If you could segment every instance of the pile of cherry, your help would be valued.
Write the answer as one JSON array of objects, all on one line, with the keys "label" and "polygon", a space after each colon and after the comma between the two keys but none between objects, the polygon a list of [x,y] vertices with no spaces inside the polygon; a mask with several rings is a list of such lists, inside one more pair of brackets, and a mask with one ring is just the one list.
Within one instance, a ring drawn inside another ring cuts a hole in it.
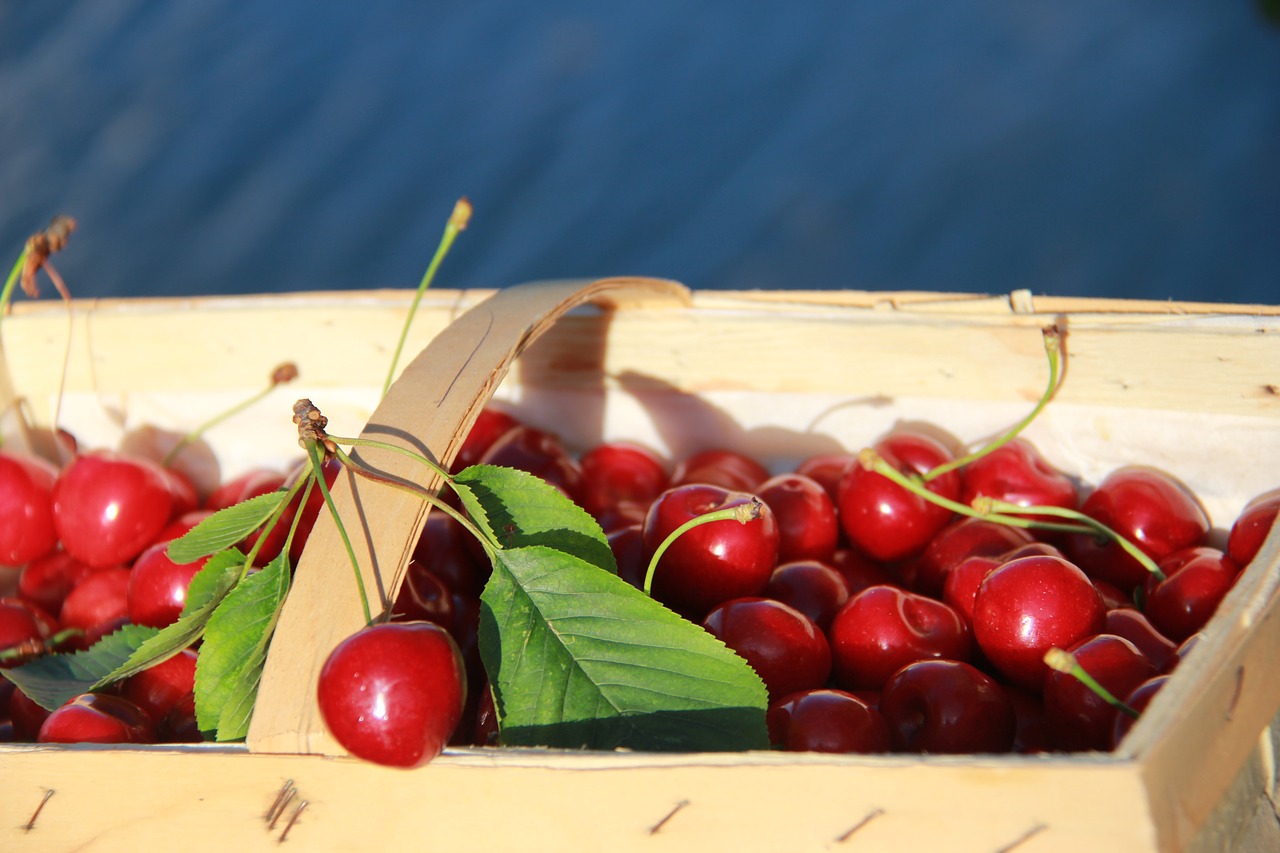
[{"label": "pile of cherry", "polygon": [[[712,448],[670,464],[649,449],[629,442],[604,443],[574,457],[555,437],[492,407],[482,413],[453,467],[482,462],[525,470],[558,487],[601,522],[623,578],[643,589],[654,549],[682,524],[716,509],[758,503],[758,518],[704,523],[685,532],[663,553],[650,579],[652,596],[719,637],[753,667],[769,690],[769,735],[779,748],[833,752],[994,753],[1112,749],[1134,720],[1075,676],[1046,666],[1046,652],[1060,648],[1129,711],[1142,711],[1196,638],[1280,515],[1280,489],[1253,499],[1215,548],[1209,519],[1193,494],[1167,473],[1144,467],[1120,468],[1088,488],[1048,466],[1032,444],[1020,439],[927,482],[928,491],[968,506],[980,495],[1022,506],[1076,508],[1129,540],[1161,568],[1161,580],[1115,543],[1089,534],[1031,529],[957,514],[897,485],[850,454],[819,455],[780,475],[741,453]],[[259,470],[229,481],[201,502],[181,476],[150,462],[103,451],[80,454],[60,471],[37,459],[0,450],[0,565],[22,566],[15,591],[0,600],[0,665],[9,666],[44,652],[83,648],[126,623],[163,627],[177,619],[198,564],[173,565],[164,546],[215,510],[279,488],[300,473]],[[104,691],[79,697],[51,714],[0,678],[0,740],[131,742],[199,740],[192,695],[197,647]],[[490,695],[477,650],[479,595],[490,571],[483,549],[445,512],[430,516],[394,608],[395,619],[433,621],[451,634],[466,661],[468,705],[451,743],[489,745],[497,738]],[[903,431],[884,436],[873,448],[880,459],[909,476],[923,475],[953,458],[951,449],[930,434]],[[317,489],[305,506],[290,507],[258,554],[262,565],[278,554],[295,513],[303,514],[291,548],[295,561],[322,503]]]}]

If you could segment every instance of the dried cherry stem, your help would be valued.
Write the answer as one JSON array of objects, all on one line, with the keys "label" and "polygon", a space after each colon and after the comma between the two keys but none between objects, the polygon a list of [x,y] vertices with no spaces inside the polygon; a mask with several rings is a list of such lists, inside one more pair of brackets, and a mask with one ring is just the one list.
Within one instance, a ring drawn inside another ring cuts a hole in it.
[{"label": "dried cherry stem", "polygon": [[683,523],[667,536],[655,551],[649,563],[644,577],[643,590],[646,594],[651,596],[652,581],[658,564],[665,551],[683,534],[703,524],[719,521],[732,520],[745,524],[760,517],[762,504],[759,498],[752,497],[752,501],[703,514]]},{"label": "dried cherry stem", "polygon": [[441,240],[431,261],[422,278],[411,305],[403,327],[383,386],[382,395],[386,396],[395,374],[411,324],[423,295],[433,280],[440,263],[447,254],[458,234],[466,228],[472,212],[472,207],[467,198],[463,197],[457,201],[444,230]]},{"label": "dried cherry stem", "polygon": [[185,434],[163,458],[161,464],[167,468],[183,449],[200,438],[210,429],[259,402],[271,393],[278,386],[292,381],[299,375],[297,366],[291,362],[285,362],[275,368],[272,373],[267,386],[239,403],[216,415]]},{"label": "dried cherry stem", "polygon": [[1104,687],[1082,667],[1071,653],[1056,647],[1045,653],[1044,661],[1051,669],[1074,677],[1109,705],[1134,719],[1139,717],[1139,712],[1118,698]]},{"label": "dried cherry stem", "polygon": [[[1100,536],[1115,542],[1159,580],[1165,580],[1165,575],[1153,561],[1133,543],[1113,529],[1077,510],[1051,506],[1023,506],[980,496],[970,505],[949,499],[926,488],[920,478],[908,476],[887,463],[872,449],[866,448],[857,455],[858,464],[884,476],[903,488],[935,504],[967,517],[981,518],[1014,527],[1072,533],[1082,533]],[[1057,517],[1065,520],[1061,523],[1022,517],[1027,515]]]},{"label": "dried cherry stem", "polygon": [[51,652],[55,652],[65,641],[84,635],[83,630],[78,628],[67,628],[47,638],[35,638],[21,642],[0,652],[0,665],[13,666],[28,662]]},{"label": "dried cherry stem", "polygon": [[937,466],[921,476],[926,483],[942,475],[958,469],[993,452],[1013,440],[1034,421],[1056,394],[1062,383],[1063,375],[1061,358],[1062,346],[1062,332],[1055,324],[1042,330],[1045,351],[1049,364],[1049,381],[1044,393],[1031,412],[1009,430],[980,449]]},{"label": "dried cherry stem", "polygon": [[63,215],[55,216],[48,227],[28,238],[0,294],[0,317],[9,311],[13,288],[16,282],[20,281],[23,291],[33,298],[40,295],[35,280],[37,272],[43,268],[64,300],[70,303],[70,296],[60,277],[49,262],[49,257],[64,248],[76,226],[75,219]]}]

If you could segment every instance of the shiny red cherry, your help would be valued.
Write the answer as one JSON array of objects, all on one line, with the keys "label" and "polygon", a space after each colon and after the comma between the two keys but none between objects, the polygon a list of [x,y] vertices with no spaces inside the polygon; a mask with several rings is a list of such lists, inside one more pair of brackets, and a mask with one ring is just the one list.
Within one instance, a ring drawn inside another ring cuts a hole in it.
[{"label": "shiny red cherry", "polygon": [[849,692],[828,688],[800,692],[785,696],[770,705],[766,719],[772,743],[786,750],[831,753],[888,753],[892,746],[888,726],[877,708]]}]

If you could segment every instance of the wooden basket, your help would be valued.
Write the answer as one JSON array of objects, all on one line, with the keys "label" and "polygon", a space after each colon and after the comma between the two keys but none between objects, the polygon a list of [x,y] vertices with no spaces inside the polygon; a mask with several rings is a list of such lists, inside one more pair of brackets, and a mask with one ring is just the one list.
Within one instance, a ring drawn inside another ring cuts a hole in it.
[{"label": "wooden basket", "polygon": [[[253,390],[280,360],[297,360],[303,378],[212,433],[206,481],[256,462],[282,463],[298,455],[287,413],[294,397],[309,396],[329,415],[332,427],[426,449],[447,464],[482,405],[497,391],[525,420],[560,432],[572,447],[628,435],[679,455],[713,444],[747,450],[782,468],[811,453],[864,446],[898,422],[927,420],[970,443],[1019,419],[1040,395],[1046,376],[1039,329],[1052,321],[1069,330],[1066,386],[1027,434],[1052,461],[1091,483],[1121,463],[1159,464],[1188,482],[1223,528],[1250,497],[1274,487],[1280,466],[1280,308],[934,294],[812,293],[694,293],[667,281],[612,279],[530,285],[497,292],[433,292],[415,322],[409,349],[423,349],[380,403],[377,396],[409,298],[401,292],[102,302],[62,308],[27,304],[4,322],[0,395],[9,441],[26,441],[11,412],[16,399],[39,422],[57,421],[82,436],[112,437],[146,422],[181,430]],[[1098,850],[1276,849],[1274,727],[1280,696],[1274,660],[1280,648],[1280,532],[1274,533],[1224,604],[1200,644],[1114,754],[995,757],[829,756],[771,753],[696,756],[453,748],[420,771],[389,770],[341,756],[314,711],[314,677],[328,650],[362,623],[347,561],[324,514],[309,542],[273,642],[247,745],[124,748],[0,746],[0,849],[258,849],[289,841],[310,849],[368,849],[397,843],[442,850]],[[393,596],[427,512],[422,502],[370,481],[341,477],[336,493],[370,586]],[[394,475],[422,478],[395,453],[366,453],[366,461]]]}]

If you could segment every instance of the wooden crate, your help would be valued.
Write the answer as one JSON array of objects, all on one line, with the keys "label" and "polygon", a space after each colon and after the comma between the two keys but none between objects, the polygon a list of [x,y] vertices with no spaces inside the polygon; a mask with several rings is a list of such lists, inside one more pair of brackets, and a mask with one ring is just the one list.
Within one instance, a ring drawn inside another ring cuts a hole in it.
[{"label": "wooden crate", "polygon": [[[1037,399],[1047,378],[1039,328],[1053,321],[1068,329],[1069,371],[1061,393],[1027,433],[1052,462],[1090,482],[1125,462],[1161,465],[1195,488],[1219,527],[1228,526],[1247,498],[1276,486],[1280,462],[1280,308],[936,294],[814,293],[694,293],[662,281],[612,280],[587,286],[551,283],[503,293],[492,303],[487,292],[429,292],[405,352],[430,346],[379,405],[378,394],[410,296],[400,292],[108,301],[75,305],[25,304],[4,321],[0,398],[10,441],[20,441],[10,404],[17,396],[37,422],[51,422],[60,385],[59,421],[88,443],[109,444],[143,423],[180,431],[259,387],[276,362],[295,360],[302,378],[211,433],[205,483],[261,462],[280,465],[299,456],[288,414],[294,398],[308,395],[325,410],[336,433],[389,424],[409,429],[447,460],[476,412],[494,390],[529,421],[558,430],[577,449],[603,438],[633,436],[679,455],[713,443],[750,451],[782,468],[811,453],[864,446],[896,423],[926,420],[970,443],[1019,419]],[[276,635],[247,747],[0,746],[0,849],[259,849],[288,841],[308,849],[365,849],[397,843],[444,850],[1082,850],[1276,849],[1274,730],[1280,687],[1273,665],[1280,646],[1280,534],[1272,535],[1210,625],[1207,636],[1114,754],[991,757],[822,756],[773,753],[666,755],[454,748],[420,771],[389,770],[339,756],[314,713],[312,682],[319,660],[361,621],[353,598],[325,591],[350,586],[349,564],[324,557],[333,525],[320,521]],[[342,506],[379,510],[360,547],[376,556],[392,590],[425,514],[417,502],[360,484],[337,489]],[[273,822],[265,818],[284,791],[288,803]],[[589,296],[611,304],[573,309]]]}]

